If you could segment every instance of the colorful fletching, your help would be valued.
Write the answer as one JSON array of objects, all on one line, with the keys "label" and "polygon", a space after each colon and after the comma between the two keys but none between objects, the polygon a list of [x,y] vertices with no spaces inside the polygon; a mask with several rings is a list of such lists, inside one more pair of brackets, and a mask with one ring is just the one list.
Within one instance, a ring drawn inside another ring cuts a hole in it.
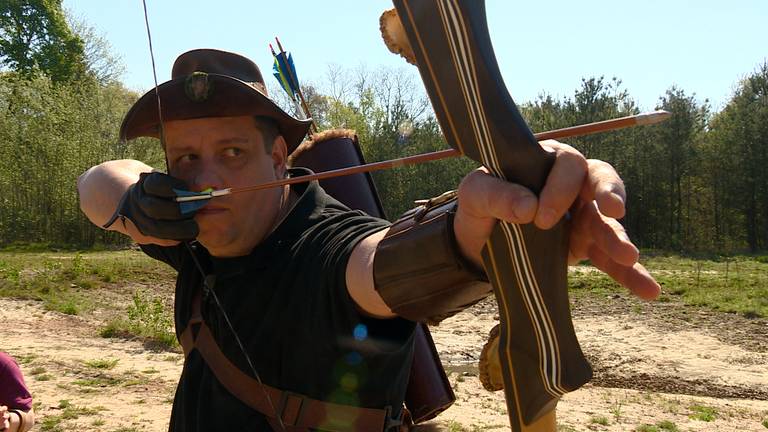
[{"label": "colorful fletching", "polygon": [[290,53],[282,52],[274,55],[273,74],[283,88],[293,99],[298,91],[298,80],[293,60]]}]

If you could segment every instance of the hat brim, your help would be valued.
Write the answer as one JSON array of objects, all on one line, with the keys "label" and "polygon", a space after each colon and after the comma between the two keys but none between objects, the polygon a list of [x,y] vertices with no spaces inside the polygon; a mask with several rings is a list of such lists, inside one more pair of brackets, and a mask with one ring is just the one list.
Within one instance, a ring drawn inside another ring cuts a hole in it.
[{"label": "hat brim", "polygon": [[[195,100],[187,95],[186,87],[187,77],[180,77],[157,86],[162,112],[162,121],[183,120],[210,117],[230,117],[248,115],[269,117],[274,120],[287,145],[289,154],[299,145],[307,134],[311,123],[311,119],[300,120],[288,114],[269,98],[248,83],[226,75],[208,74],[208,94],[201,100]],[[154,89],[146,93],[133,105],[124,118],[120,131],[120,140],[129,140],[140,137],[150,137],[159,138],[159,121],[157,96]]]}]

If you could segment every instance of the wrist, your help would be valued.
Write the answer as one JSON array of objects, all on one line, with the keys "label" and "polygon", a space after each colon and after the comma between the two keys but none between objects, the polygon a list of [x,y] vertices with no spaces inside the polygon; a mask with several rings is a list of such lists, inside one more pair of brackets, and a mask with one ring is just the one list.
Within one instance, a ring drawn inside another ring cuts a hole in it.
[{"label": "wrist", "polygon": [[483,269],[482,250],[490,234],[490,230],[486,236],[485,229],[483,233],[478,233],[478,227],[488,225],[491,231],[497,221],[492,219],[487,221],[467,220],[467,215],[460,210],[458,205],[452,222],[456,246],[461,255],[476,268]]}]

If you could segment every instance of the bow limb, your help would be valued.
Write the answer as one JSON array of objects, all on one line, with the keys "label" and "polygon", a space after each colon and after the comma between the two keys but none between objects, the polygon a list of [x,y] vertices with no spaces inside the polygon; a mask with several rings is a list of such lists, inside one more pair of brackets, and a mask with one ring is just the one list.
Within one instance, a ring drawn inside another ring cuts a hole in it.
[{"label": "bow limb", "polygon": [[[497,224],[483,251],[484,264],[498,301],[501,326],[499,348],[510,424],[513,431],[555,431],[555,404],[564,393],[577,389],[591,378],[592,371],[579,346],[571,321],[567,290],[568,223],[564,220],[548,231],[539,229],[532,224],[520,225],[503,222]],[[446,140],[463,154],[483,164],[496,176],[527,187],[536,193],[541,191],[554,161],[554,155],[545,151],[539,144],[523,119],[504,85],[492,47],[482,0],[393,0]]]}]

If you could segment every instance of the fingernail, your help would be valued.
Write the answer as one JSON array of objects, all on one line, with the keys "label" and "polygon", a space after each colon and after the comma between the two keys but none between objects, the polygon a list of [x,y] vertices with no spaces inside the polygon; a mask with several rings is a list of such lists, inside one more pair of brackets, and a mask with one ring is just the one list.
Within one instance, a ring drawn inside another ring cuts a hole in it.
[{"label": "fingernail", "polygon": [[550,209],[540,209],[539,213],[537,218],[539,226],[548,228],[554,225],[556,221],[556,216],[554,210]]},{"label": "fingernail", "polygon": [[614,199],[623,204],[624,202],[624,200],[621,195],[612,192],[611,195]]}]

